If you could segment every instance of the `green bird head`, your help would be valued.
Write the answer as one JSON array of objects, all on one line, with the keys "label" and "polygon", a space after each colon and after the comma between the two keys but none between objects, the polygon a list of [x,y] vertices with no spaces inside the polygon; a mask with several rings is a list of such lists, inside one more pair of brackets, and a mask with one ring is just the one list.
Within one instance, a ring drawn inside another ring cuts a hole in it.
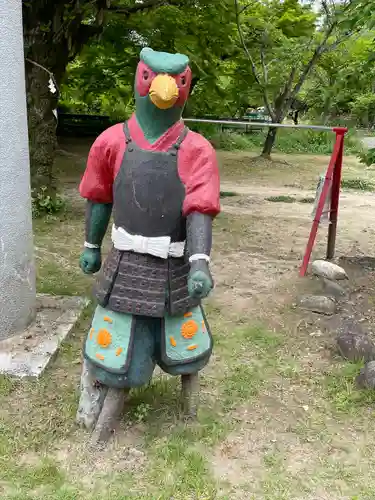
[{"label": "green bird head", "polygon": [[181,118],[184,107],[189,96],[192,74],[189,64],[189,58],[185,55],[154,51],[149,48],[144,48],[141,52],[135,80],[136,118],[147,139],[154,143],[163,133]]}]

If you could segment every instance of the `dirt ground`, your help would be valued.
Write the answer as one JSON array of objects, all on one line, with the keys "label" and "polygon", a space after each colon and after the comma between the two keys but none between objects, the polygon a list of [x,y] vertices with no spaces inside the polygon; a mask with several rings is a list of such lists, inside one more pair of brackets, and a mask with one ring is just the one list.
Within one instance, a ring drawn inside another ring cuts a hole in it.
[{"label": "dirt ground", "polygon": [[[295,308],[296,299],[303,293],[322,292],[322,285],[314,277],[298,278],[298,267],[301,263],[311,226],[312,199],[318,176],[326,170],[327,158],[306,156],[274,156],[275,164],[237,154],[234,160],[241,163],[236,173],[232,155],[222,154],[220,158],[223,171],[222,191],[239,195],[224,198],[222,209],[226,223],[216,239],[215,272],[217,287],[214,299],[221,306],[248,318],[256,318],[288,336],[282,356],[291,356],[296,364],[296,379],[288,380],[276,372],[274,381],[257,404],[243,407],[239,412],[245,422],[220,445],[214,460],[217,477],[226,477],[232,488],[229,498],[339,499],[375,498],[375,489],[370,478],[372,467],[366,451],[373,415],[373,406],[366,406],[373,395],[359,396],[352,379],[360,367],[340,361],[335,350],[335,335],[340,327],[350,331],[367,331],[372,337],[375,320],[373,309],[374,293],[374,262],[372,258],[375,239],[372,223],[375,206],[375,198],[372,192],[355,192],[345,191],[341,192],[336,261],[347,270],[350,280],[347,286],[348,298],[340,305],[338,314],[329,319],[313,314],[304,313]],[[364,169],[352,158],[345,158],[343,179],[372,179],[373,171]],[[322,223],[312,258],[324,258],[327,238],[327,225]],[[333,410],[331,415],[326,407],[327,387]],[[363,396],[364,407],[357,403]],[[337,378],[346,386],[343,391]],[[304,431],[295,431],[300,425]]]},{"label": "dirt ground", "polygon": [[[178,385],[176,380],[159,374],[151,386],[135,393],[123,419],[122,428],[107,451],[88,450],[85,445],[86,435],[75,428],[73,420],[77,402],[80,364],[80,346],[92,313],[90,308],[58,358],[40,383],[0,380],[0,392],[5,410],[1,411],[0,462],[0,491],[4,499],[143,499],[344,500],[375,499],[374,416],[375,395],[370,391],[359,391],[353,382],[361,366],[343,361],[334,350],[335,335],[339,327],[374,332],[375,263],[372,259],[375,237],[372,221],[375,208],[375,196],[370,192],[343,191],[341,195],[336,259],[347,270],[350,280],[345,284],[349,297],[339,305],[339,313],[331,319],[302,311],[295,305],[300,294],[321,291],[321,284],[312,277],[299,278],[298,273],[312,223],[311,211],[318,175],[325,172],[329,158],[321,156],[274,155],[274,163],[256,159],[254,154],[219,153],[223,193],[221,214],[216,221],[212,270],[217,286],[206,307],[215,339],[215,348],[211,363],[202,373],[202,404],[198,423],[190,425],[182,424],[177,417]],[[87,145],[71,142],[60,144],[58,165],[70,211],[61,220],[35,223],[39,291],[51,293],[89,294],[92,281],[80,274],[76,264],[83,237],[83,205],[75,191],[83,167]],[[345,158],[344,179],[374,179],[374,172],[363,168],[354,158]],[[325,257],[327,226],[321,226],[312,258]]]}]

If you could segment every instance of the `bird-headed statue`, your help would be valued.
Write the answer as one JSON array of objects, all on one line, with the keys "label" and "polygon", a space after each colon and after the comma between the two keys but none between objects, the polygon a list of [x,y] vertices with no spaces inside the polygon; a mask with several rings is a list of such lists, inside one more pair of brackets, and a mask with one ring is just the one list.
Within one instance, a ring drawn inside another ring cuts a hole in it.
[{"label": "bird-headed statue", "polygon": [[[95,141],[89,153],[86,169],[79,188],[81,196],[87,200],[84,248],[80,258],[80,268],[87,274],[98,273],[94,291],[97,306],[84,344],[80,402],[77,414],[77,422],[93,432],[93,441],[106,441],[112,433],[130,390],[150,383],[156,364],[167,374],[181,377],[184,416],[195,416],[199,391],[198,373],[209,361],[213,345],[211,333],[201,303],[214,287],[209,267],[212,238],[212,222],[220,210],[220,183],[215,150],[205,138],[187,128],[181,116],[190,91],[192,75],[187,55],[158,52],[146,47],[141,53],[135,79],[135,112],[127,122],[114,125],[103,132]],[[112,214],[113,220],[111,231],[112,247],[102,266],[101,246]]]}]

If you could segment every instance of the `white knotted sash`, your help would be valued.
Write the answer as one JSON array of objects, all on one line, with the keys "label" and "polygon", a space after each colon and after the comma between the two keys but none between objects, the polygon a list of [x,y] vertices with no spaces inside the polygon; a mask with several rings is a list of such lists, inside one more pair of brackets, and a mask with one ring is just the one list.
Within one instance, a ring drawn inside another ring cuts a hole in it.
[{"label": "white knotted sash", "polygon": [[185,241],[181,242],[175,242],[171,243],[171,239],[169,236],[157,237],[147,237],[140,235],[133,235],[129,233],[123,228],[112,225],[112,241],[115,248],[121,251],[132,251],[136,253],[152,255],[166,260],[169,256],[177,258],[184,257]]}]

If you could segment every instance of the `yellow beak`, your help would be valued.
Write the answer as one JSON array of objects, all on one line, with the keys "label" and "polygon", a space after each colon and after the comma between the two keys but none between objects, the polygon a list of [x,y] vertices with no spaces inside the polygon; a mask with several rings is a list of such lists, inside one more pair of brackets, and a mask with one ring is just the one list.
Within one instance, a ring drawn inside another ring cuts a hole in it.
[{"label": "yellow beak", "polygon": [[179,90],[177,85],[175,79],[168,75],[164,74],[160,74],[155,77],[152,83],[150,88],[149,95],[151,100],[156,107],[163,110],[171,108],[176,102],[179,96]]}]

